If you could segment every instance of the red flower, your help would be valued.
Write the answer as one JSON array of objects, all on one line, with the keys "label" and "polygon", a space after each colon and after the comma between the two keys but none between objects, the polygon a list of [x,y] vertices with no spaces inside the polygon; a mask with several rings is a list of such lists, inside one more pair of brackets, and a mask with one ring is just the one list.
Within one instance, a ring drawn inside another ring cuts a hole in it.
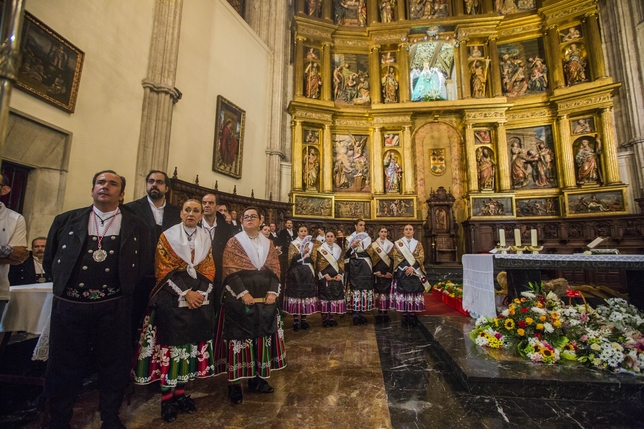
[{"label": "red flower", "polygon": [[518,322],[518,326],[521,328],[525,328],[526,326],[526,325],[525,321],[522,320]]},{"label": "red flower", "polygon": [[543,337],[543,334],[539,333],[535,333],[534,336],[538,338],[540,341]]},{"label": "red flower", "polygon": [[521,312],[525,313],[529,312],[529,309],[527,308],[521,308]]},{"label": "red flower", "polygon": [[504,318],[504,315],[503,314],[499,314],[498,317],[500,319]]}]

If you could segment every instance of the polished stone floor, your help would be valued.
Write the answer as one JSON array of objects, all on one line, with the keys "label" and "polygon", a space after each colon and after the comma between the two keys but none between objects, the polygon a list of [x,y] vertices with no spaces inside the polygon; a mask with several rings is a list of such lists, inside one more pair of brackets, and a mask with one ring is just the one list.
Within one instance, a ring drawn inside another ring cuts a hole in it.
[{"label": "polished stone floor", "polygon": [[[322,329],[319,315],[308,318],[313,329],[299,332],[285,331],[289,366],[273,374],[270,381],[277,391],[270,395],[245,393],[244,404],[236,406],[227,401],[226,380],[221,376],[188,384],[188,392],[196,401],[199,411],[193,415],[180,414],[176,422],[169,424],[160,419],[160,397],[156,386],[137,387],[131,405],[122,407],[123,420],[129,429],[165,427],[188,428],[395,428],[644,428],[644,405],[640,402],[611,403],[574,400],[546,400],[469,394],[459,381],[454,372],[432,349],[425,328],[403,329],[397,315],[388,325],[370,325],[354,327],[349,316],[339,318],[339,327]],[[73,422],[75,428],[99,429],[100,423],[96,407],[96,392],[85,394],[78,402]],[[32,417],[29,423],[6,425],[0,419],[0,427],[20,427],[35,429],[40,426]]]}]

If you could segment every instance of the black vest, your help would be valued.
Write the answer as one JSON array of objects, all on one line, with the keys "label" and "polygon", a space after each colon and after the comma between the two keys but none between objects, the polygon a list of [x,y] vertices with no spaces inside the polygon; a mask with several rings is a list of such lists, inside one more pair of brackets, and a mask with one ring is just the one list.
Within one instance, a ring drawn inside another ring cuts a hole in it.
[{"label": "black vest", "polygon": [[103,262],[94,261],[93,254],[98,248],[98,237],[89,235],[84,245],[83,256],[74,267],[74,272],[65,291],[64,297],[69,300],[91,303],[116,298],[122,296],[118,274],[119,264],[119,252],[121,239],[119,235],[107,235],[101,240],[102,249],[107,252],[107,257]]}]

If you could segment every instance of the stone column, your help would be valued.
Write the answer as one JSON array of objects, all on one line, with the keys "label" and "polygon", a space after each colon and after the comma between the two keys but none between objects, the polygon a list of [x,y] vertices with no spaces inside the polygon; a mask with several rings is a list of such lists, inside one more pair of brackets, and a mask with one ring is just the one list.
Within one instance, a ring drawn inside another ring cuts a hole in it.
[{"label": "stone column", "polygon": [[470,76],[468,58],[468,47],[466,41],[462,43],[456,48],[458,53],[455,57],[457,64],[461,72],[461,85],[459,85],[460,90],[461,90],[459,95],[464,99],[471,98],[471,93]]},{"label": "stone column", "polygon": [[303,42],[307,39],[302,36],[295,36],[295,49],[293,63],[294,89],[294,96],[303,96],[303,84],[304,80],[303,65],[304,49]]},{"label": "stone column", "polygon": [[370,78],[370,95],[372,104],[381,104],[381,93],[380,70],[380,56],[379,51],[380,45],[373,45],[370,50],[369,60]]},{"label": "stone column", "polygon": [[331,128],[330,124],[325,124],[323,132],[323,156],[322,165],[323,169],[322,174],[322,192],[329,193],[333,191],[333,156],[332,143]]},{"label": "stone column", "polygon": [[[559,160],[560,183],[565,188],[572,188],[576,187],[575,168],[573,154],[570,139],[570,122],[567,115],[561,115],[558,119],[559,132],[560,136],[559,140],[560,144],[558,145],[555,143]],[[561,177],[563,177],[563,183],[561,183]]]},{"label": "stone column", "polygon": [[333,15],[333,0],[321,0],[323,1],[322,6],[322,18],[328,20],[332,21],[334,20]]},{"label": "stone column", "polygon": [[373,163],[374,167],[373,172],[374,194],[384,194],[383,164],[382,143],[381,127],[375,127],[372,134],[372,138],[373,146],[372,144]]},{"label": "stone column", "polygon": [[469,122],[466,126],[465,140],[468,183],[469,193],[475,193],[479,192],[478,176],[477,169],[475,145],[475,139],[473,125]]},{"label": "stone column", "polygon": [[615,138],[613,121],[612,116],[612,108],[601,108],[601,119],[603,140],[602,143],[602,162],[604,165],[605,184],[611,185],[621,183],[619,175],[617,152],[617,143]]},{"label": "stone column", "polygon": [[371,26],[375,23],[379,22],[379,0],[367,0],[367,26]]},{"label": "stone column", "polygon": [[303,131],[302,126],[302,121],[297,119],[292,121],[292,130],[294,143],[292,153],[292,189],[295,191],[300,191],[303,189],[302,178],[302,164],[303,160],[302,153],[303,148],[302,143],[302,135]]},{"label": "stone column", "polygon": [[407,43],[402,43],[398,45],[398,58],[397,58],[399,69],[399,88],[400,102],[402,103],[410,101],[411,96],[410,81],[409,58],[409,54],[408,50],[409,44]]},{"label": "stone column", "polygon": [[504,122],[499,122],[496,126],[497,147],[496,145],[497,153],[497,165],[499,173],[499,182],[500,186],[499,188],[501,192],[506,192],[511,191],[511,179],[510,162],[507,143],[505,124]]},{"label": "stone column", "polygon": [[585,15],[585,32],[584,34],[589,42],[589,46],[591,54],[591,67],[593,79],[599,79],[607,76],[600,33],[597,11],[594,11]]},{"label": "stone column", "polygon": [[144,91],[141,122],[134,187],[134,197],[139,198],[145,194],[145,177],[150,170],[155,169],[166,171],[168,167],[168,161],[171,131],[173,106],[179,99],[179,93],[175,87],[175,83],[179,44],[182,6],[184,0],[156,0],[147,75],[142,84]]},{"label": "stone column", "polygon": [[415,194],[414,161],[411,134],[411,125],[405,125],[403,132],[403,151],[404,169],[403,173],[404,177],[404,194],[409,195]]},{"label": "stone column", "polygon": [[500,68],[500,63],[498,51],[496,38],[490,38],[488,45],[489,54],[491,61],[489,65],[488,76],[491,83],[492,91],[492,97],[503,97],[503,90],[501,81]]},{"label": "stone column", "polygon": [[548,68],[550,71],[550,76],[552,83],[552,89],[565,87],[565,82],[563,72],[563,67],[561,58],[561,54],[559,46],[559,31],[556,25],[551,25],[547,31],[547,50],[550,54],[550,64],[548,64]]},{"label": "stone column", "polygon": [[402,21],[406,19],[406,2],[404,1],[398,1],[397,4],[397,19],[398,21]]},{"label": "stone column", "polygon": [[322,83],[321,99],[324,101],[330,101],[332,96],[332,89],[333,83],[331,53],[331,44],[325,41],[322,45],[322,69],[321,73],[322,77]]}]

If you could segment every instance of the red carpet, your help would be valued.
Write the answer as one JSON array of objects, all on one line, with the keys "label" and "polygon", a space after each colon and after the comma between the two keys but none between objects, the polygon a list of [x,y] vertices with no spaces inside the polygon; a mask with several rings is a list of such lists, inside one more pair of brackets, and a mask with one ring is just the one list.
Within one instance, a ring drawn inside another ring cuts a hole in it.
[{"label": "red carpet", "polygon": [[423,295],[425,296],[425,302],[426,310],[419,314],[423,315],[442,316],[453,316],[470,317],[464,315],[458,311],[448,306],[444,303],[434,298],[431,293]]}]

